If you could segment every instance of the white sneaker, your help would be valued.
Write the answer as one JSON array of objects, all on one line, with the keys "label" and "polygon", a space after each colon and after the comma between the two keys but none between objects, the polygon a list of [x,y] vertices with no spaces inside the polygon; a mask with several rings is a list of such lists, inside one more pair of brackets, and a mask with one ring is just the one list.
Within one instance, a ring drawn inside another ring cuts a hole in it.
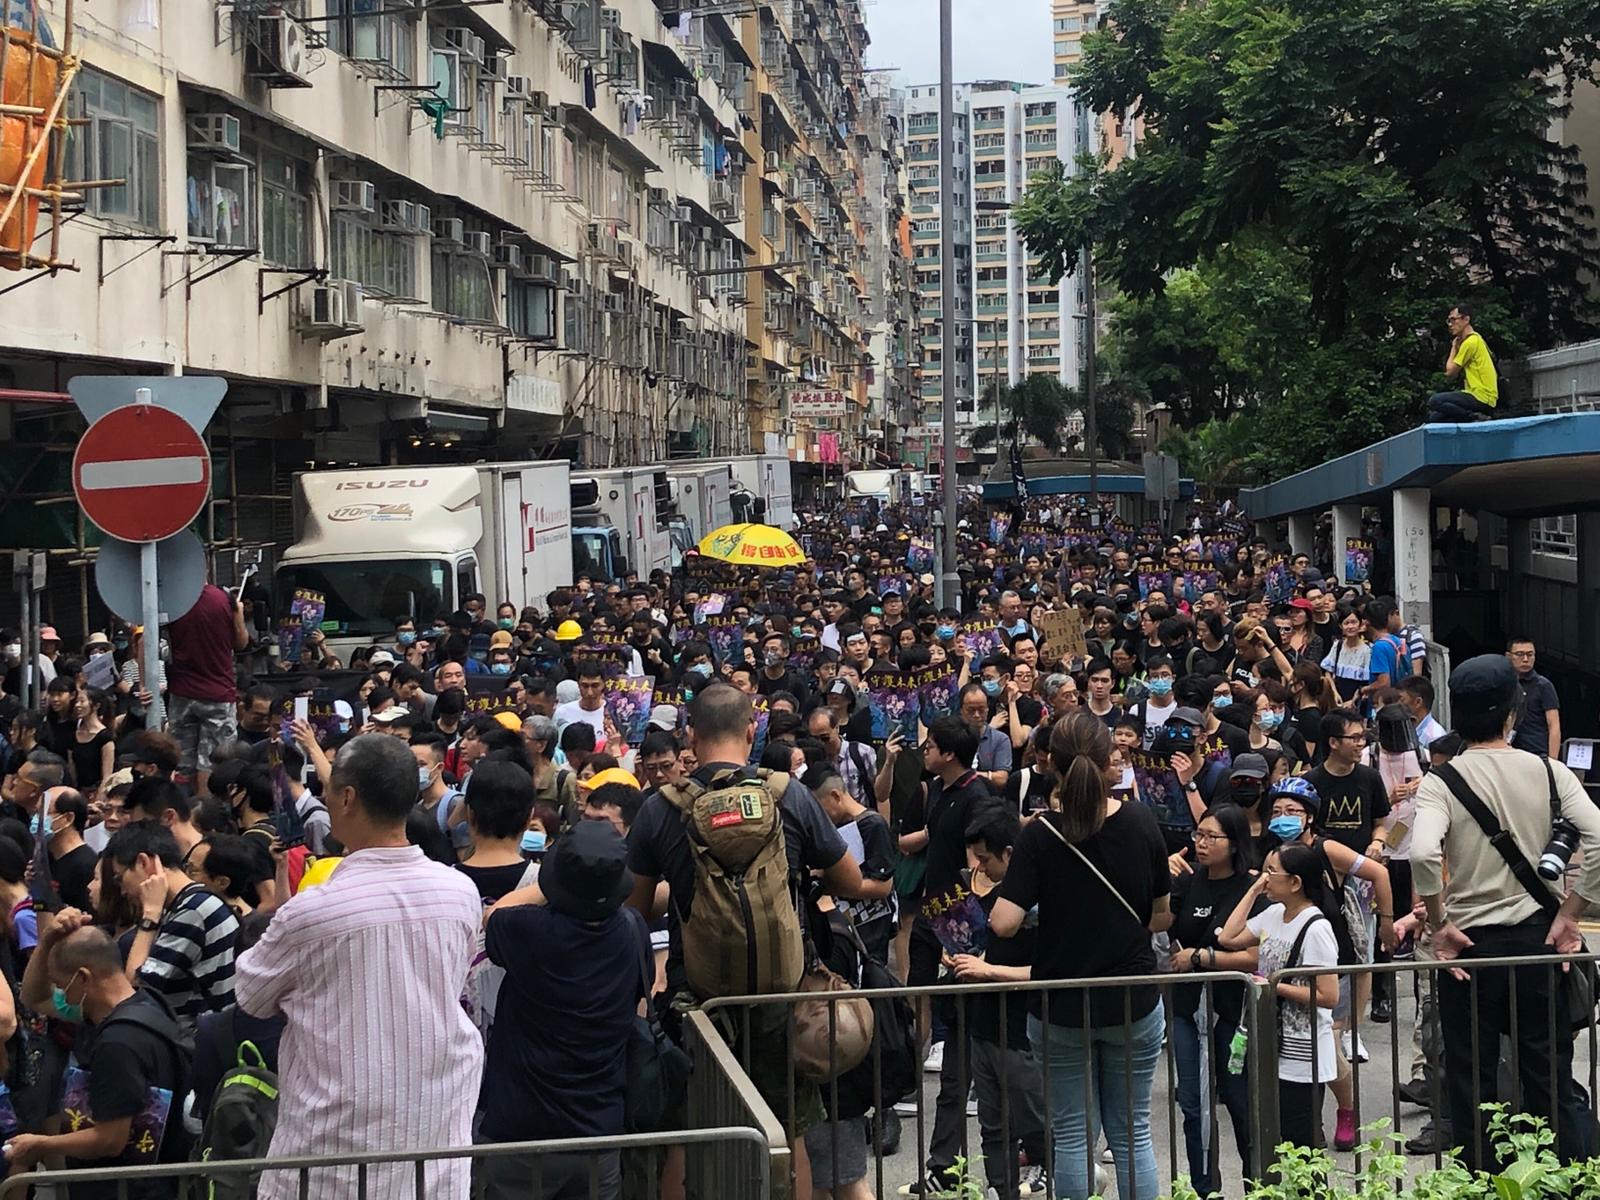
[{"label": "white sneaker", "polygon": [[1110,1189],[1112,1182],[1112,1175],[1102,1166],[1096,1165],[1095,1171],[1094,1192],[1097,1196],[1102,1196]]},{"label": "white sneaker", "polygon": [[975,1098],[968,1098],[966,1105],[966,1115],[970,1118],[978,1116],[978,1104]]},{"label": "white sneaker", "polygon": [[913,1099],[908,1099],[897,1102],[893,1106],[893,1111],[902,1116],[915,1116],[917,1112],[917,1102]]},{"label": "white sneaker", "polygon": [[939,1074],[942,1070],[944,1051],[944,1042],[937,1042],[932,1045],[923,1065],[924,1072],[932,1074]]},{"label": "white sneaker", "polygon": [[1042,1164],[1032,1164],[1021,1169],[1019,1181],[1018,1195],[1023,1197],[1047,1195],[1048,1190],[1048,1177]]},{"label": "white sneaker", "polygon": [[1341,1043],[1344,1055],[1348,1060],[1365,1064],[1371,1060],[1366,1048],[1359,1038],[1355,1036],[1351,1030],[1343,1030],[1341,1034]]},{"label": "white sneaker", "polygon": [[1112,1151],[1108,1144],[1102,1150],[1099,1157],[1100,1163],[1108,1165],[1114,1165],[1115,1159]]}]

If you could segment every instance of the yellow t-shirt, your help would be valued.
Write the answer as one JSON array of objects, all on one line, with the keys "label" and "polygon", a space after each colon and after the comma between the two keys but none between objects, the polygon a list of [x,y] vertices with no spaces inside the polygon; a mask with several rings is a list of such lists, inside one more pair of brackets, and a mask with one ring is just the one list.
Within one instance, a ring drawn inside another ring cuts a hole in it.
[{"label": "yellow t-shirt", "polygon": [[1488,348],[1481,335],[1475,332],[1465,337],[1454,359],[1462,369],[1465,391],[1489,407],[1496,407],[1498,396],[1498,381],[1493,359]]}]

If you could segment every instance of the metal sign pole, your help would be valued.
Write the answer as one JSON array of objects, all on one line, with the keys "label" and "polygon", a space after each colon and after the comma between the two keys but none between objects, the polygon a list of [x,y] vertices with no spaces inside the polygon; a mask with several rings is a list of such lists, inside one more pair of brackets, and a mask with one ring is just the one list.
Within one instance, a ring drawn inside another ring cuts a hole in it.
[{"label": "metal sign pole", "polygon": [[29,555],[25,550],[16,553],[17,570],[14,577],[18,585],[21,618],[20,641],[19,699],[25,709],[33,706],[31,680],[33,665],[28,656],[32,618],[31,568]]},{"label": "metal sign pole", "polygon": [[141,619],[144,630],[142,645],[141,682],[152,698],[147,710],[147,728],[160,729],[164,725],[165,715],[160,686],[161,671],[160,660],[160,616],[158,594],[158,542],[140,543],[141,589]]}]

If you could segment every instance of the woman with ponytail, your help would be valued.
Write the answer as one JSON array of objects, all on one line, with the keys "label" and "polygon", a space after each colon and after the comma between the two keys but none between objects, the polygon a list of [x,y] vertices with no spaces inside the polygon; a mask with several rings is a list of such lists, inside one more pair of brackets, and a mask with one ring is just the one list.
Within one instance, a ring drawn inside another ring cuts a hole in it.
[{"label": "woman with ponytail", "polygon": [[[1278,1073],[1279,1141],[1309,1147],[1323,1144],[1321,1117],[1323,1086],[1334,1078],[1337,1070],[1331,1014],[1339,996],[1338,966],[1339,950],[1334,928],[1338,902],[1324,884],[1324,859],[1315,847],[1288,841],[1268,854],[1258,879],[1233,910],[1217,939],[1223,948],[1237,951],[1259,946],[1259,974],[1268,978],[1285,969],[1307,968],[1308,976],[1278,980]],[[1262,895],[1270,906],[1255,916],[1250,915]],[[1252,1031],[1253,1040],[1266,1036]]]},{"label": "woman with ponytail", "polygon": [[[1079,711],[1053,723],[1048,750],[1059,781],[1052,808],[1028,823],[1016,845],[989,922],[999,937],[1015,936],[1031,908],[1039,910],[1033,980],[1154,975],[1157,965],[1149,934],[1168,927],[1170,880],[1162,831],[1146,806],[1121,802],[1110,795],[1121,774],[1111,766],[1111,737],[1103,721]],[[1118,1195],[1127,1200],[1154,1200],[1165,1187],[1158,1175],[1149,1122],[1151,1088],[1164,1037],[1164,1016],[1155,985],[1061,990],[1030,994],[1029,1039],[1041,1058],[1050,1105],[1056,1195],[1064,1200],[1089,1196],[1095,1191],[1095,1149],[1102,1124],[1117,1167]]]},{"label": "woman with ponytail", "polygon": [[1308,661],[1303,661],[1295,665],[1290,681],[1292,720],[1306,744],[1311,763],[1319,763],[1323,756],[1320,752],[1321,734],[1321,717],[1337,706],[1337,696],[1327,676],[1318,664]]}]

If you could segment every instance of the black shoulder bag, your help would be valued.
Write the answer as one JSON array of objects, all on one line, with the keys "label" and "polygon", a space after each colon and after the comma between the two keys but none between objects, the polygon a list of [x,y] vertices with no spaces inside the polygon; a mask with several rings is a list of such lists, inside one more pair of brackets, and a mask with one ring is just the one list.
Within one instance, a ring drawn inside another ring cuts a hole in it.
[{"label": "black shoulder bag", "polygon": [[[1432,773],[1444,781],[1454,797],[1471,815],[1521,886],[1536,900],[1547,917],[1554,919],[1561,905],[1540,878],[1509,832],[1503,828],[1492,812],[1470,788],[1453,764],[1444,764]],[[1572,1029],[1586,1028],[1594,1014],[1595,992],[1593,968],[1585,964],[1575,964],[1576,968],[1563,972],[1561,993],[1566,999]],[[1550,810],[1552,822],[1560,816],[1560,803],[1553,770],[1545,760]],[[1581,952],[1588,952],[1585,943]]]},{"label": "black shoulder bag", "polygon": [[668,1038],[657,1019],[652,994],[655,973],[649,943],[648,930],[640,916],[632,914],[629,921],[643,937],[640,953],[640,975],[647,1016],[635,1016],[627,1047],[627,1083],[625,1097],[625,1125],[627,1133],[651,1133],[663,1128],[672,1111],[685,1097],[691,1065],[688,1055]]}]

